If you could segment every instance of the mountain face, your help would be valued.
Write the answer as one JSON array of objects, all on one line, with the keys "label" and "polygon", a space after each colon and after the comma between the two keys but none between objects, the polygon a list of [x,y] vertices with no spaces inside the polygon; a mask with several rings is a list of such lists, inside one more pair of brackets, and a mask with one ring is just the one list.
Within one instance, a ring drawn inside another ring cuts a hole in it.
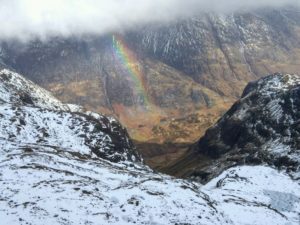
[{"label": "mountain face", "polygon": [[[246,164],[251,165],[268,164],[278,168],[286,170],[294,179],[299,179],[300,175],[300,160],[299,156],[300,146],[299,138],[300,130],[299,124],[300,114],[300,103],[299,99],[300,89],[300,76],[287,74],[275,74],[249,84],[245,89],[241,99],[235,103],[232,107],[214,126],[207,130],[206,134],[200,140],[191,150],[191,155],[197,155],[198,159],[202,157],[208,159],[206,164],[202,162],[185,172],[192,176],[197,176],[204,181],[218,174],[226,168],[236,165]],[[188,163],[189,159],[185,159],[183,163]],[[219,167],[214,167],[216,162]],[[210,162],[215,160],[215,164]]]},{"label": "mountain face", "polygon": [[267,225],[298,224],[300,204],[299,182],[294,180],[285,171],[279,171],[267,166],[238,166],[224,171],[204,186],[198,183],[173,178],[166,175],[155,173],[142,163],[142,160],[136,152],[125,131],[115,119],[90,112],[85,112],[81,106],[63,104],[46,91],[18,74],[7,70],[0,70],[0,77],[0,190],[0,216],[2,224],[47,224],[170,224],[217,225],[221,224],[244,225],[249,224],[258,225],[263,223]]},{"label": "mountain face", "polygon": [[[286,9],[276,10],[267,9],[249,13],[237,13],[228,15],[206,14],[193,18],[178,22],[168,26],[159,26],[145,27],[145,29],[132,34],[128,40],[133,40],[133,45],[155,58],[160,60],[183,72],[197,82],[222,95],[239,97],[246,83],[251,80],[256,79],[275,70],[279,71],[288,70],[296,72],[299,68],[295,59],[300,57],[297,51],[299,48],[299,13],[295,10]],[[281,62],[285,60],[285,64]]]},{"label": "mountain face", "polygon": [[[121,47],[114,46],[112,35],[104,37],[95,37],[84,40],[69,39],[65,40],[57,39],[44,43],[35,42],[25,46],[7,46],[7,56],[6,65],[8,65],[49,90],[59,98],[64,101],[82,105],[87,109],[117,116],[124,125],[129,128],[129,132],[134,138],[142,141],[147,140],[158,141],[184,139],[193,134],[189,126],[183,125],[181,129],[173,128],[170,118],[181,118],[189,124],[188,119],[184,120],[186,115],[195,114],[198,119],[197,109],[204,109],[211,112],[210,116],[205,115],[209,119],[219,117],[219,111],[224,111],[229,103],[223,101],[218,94],[201,85],[180,71],[162,62],[142,55],[130,56],[137,54],[125,42],[123,37],[119,37],[118,41],[123,43]],[[200,123],[193,123],[192,126],[201,132]],[[186,129],[184,136],[176,133]],[[119,57],[120,48],[126,48]],[[219,110],[209,109],[213,105]],[[126,58],[131,58],[127,62]],[[158,125],[157,130],[154,125]],[[133,74],[134,67],[136,70]]]}]

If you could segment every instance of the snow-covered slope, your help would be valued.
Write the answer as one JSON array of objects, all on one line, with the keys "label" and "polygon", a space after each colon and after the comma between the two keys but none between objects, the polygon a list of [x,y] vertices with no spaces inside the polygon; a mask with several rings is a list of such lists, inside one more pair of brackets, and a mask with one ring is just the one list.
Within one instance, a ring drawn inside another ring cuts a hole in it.
[{"label": "snow-covered slope", "polygon": [[20,75],[3,69],[0,73],[0,99],[1,103],[0,108],[0,138],[17,143],[22,146],[26,145],[37,144],[40,146],[49,146],[64,149],[75,149],[79,152],[86,155],[96,155],[102,158],[117,162],[122,161],[139,161],[140,157],[137,155],[125,129],[114,119],[89,112],[82,112],[81,107],[63,104],[48,92],[29,81]]},{"label": "snow-covered slope", "polygon": [[203,189],[211,198],[215,200],[216,209],[224,214],[226,218],[230,218],[233,224],[259,224],[263,225],[268,224],[284,225],[299,224],[300,220],[300,187],[299,183],[292,181],[288,175],[266,166],[242,166],[230,169],[224,172],[219,176],[208,183]]},{"label": "snow-covered slope", "polygon": [[[29,224],[37,225],[70,224],[117,224],[121,225],[132,224],[154,224],[159,225],[178,224],[205,225],[236,224],[267,225],[298,224],[300,191],[299,182],[294,181],[286,174],[267,167],[240,167],[226,171],[205,186],[189,181],[177,179],[154,172],[142,164],[124,129],[115,120],[90,112],[85,114],[80,107],[64,105],[42,89],[36,86],[19,75],[6,70],[1,72],[0,115],[0,224],[22,225]],[[76,112],[78,108],[82,112]]]},{"label": "snow-covered slope", "polygon": [[16,103],[24,105],[32,105],[48,109],[63,110],[68,110],[69,108],[51,95],[49,92],[28,80],[16,73],[14,73],[6,69],[0,70],[0,101],[8,103]]},{"label": "snow-covered slope", "polygon": [[158,224],[162,225],[175,224],[206,225],[210,224],[261,225],[298,225],[300,205],[300,186],[287,175],[266,167],[241,167],[224,172],[220,177],[216,178],[204,187],[198,184],[182,180],[177,180],[167,176],[153,173],[145,168],[137,166],[127,167],[101,160],[91,159],[79,153],[51,147],[31,146],[21,147],[13,143],[1,141],[0,184],[0,216],[2,224],[50,224],[116,224],[120,225],[133,224]]},{"label": "snow-covered slope", "polygon": [[5,224],[26,224],[26,222],[33,224],[127,224],[164,224],[187,223],[193,224],[203,216],[202,223],[207,224],[221,224],[226,222],[221,215],[216,214],[213,205],[209,207],[210,199],[197,188],[188,182],[171,180],[171,178],[154,174],[147,170],[134,167],[128,168],[100,160],[93,160],[82,155],[80,153],[47,147],[33,146],[25,148],[6,143],[1,145],[1,156],[0,217]]}]

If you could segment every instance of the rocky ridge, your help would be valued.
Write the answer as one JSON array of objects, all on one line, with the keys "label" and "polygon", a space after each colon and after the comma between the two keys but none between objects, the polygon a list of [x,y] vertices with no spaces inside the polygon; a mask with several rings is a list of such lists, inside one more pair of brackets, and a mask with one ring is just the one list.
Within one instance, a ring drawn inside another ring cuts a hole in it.
[{"label": "rocky ridge", "polygon": [[[300,114],[300,103],[299,99],[300,89],[300,76],[292,74],[274,74],[251,83],[246,87],[240,100],[235,103],[232,107],[214,126],[207,130],[206,134],[191,149],[190,154],[198,157],[198,159],[202,157],[207,159],[207,163],[202,163],[196,164],[187,170],[185,175],[195,176],[204,181],[217,175],[225,169],[232,166],[241,165],[255,165],[268,164],[287,171],[296,180],[300,178],[299,138],[300,130],[299,124]],[[188,163],[188,157],[183,162]]]},{"label": "rocky ridge", "polygon": [[84,112],[81,106],[63,104],[48,92],[18,74],[5,69],[0,71],[0,83],[1,120],[0,124],[1,138],[12,142],[16,142],[22,145],[26,145],[37,144],[65,149],[72,148],[76,148],[81,149],[82,154],[91,155],[96,155],[109,160],[118,162],[121,161],[140,161],[140,157],[135,152],[126,130],[113,118],[107,117],[91,112]]}]

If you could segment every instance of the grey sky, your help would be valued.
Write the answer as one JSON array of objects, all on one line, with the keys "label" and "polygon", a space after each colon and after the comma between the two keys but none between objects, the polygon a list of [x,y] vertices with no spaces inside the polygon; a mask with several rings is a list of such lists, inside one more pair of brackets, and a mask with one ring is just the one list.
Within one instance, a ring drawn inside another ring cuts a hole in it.
[{"label": "grey sky", "polygon": [[255,8],[270,6],[277,7],[287,4],[299,4],[299,0],[0,0],[0,14],[1,28],[0,39],[7,39],[16,38],[22,40],[29,40],[33,38],[44,38],[57,35],[68,36],[73,34],[77,35],[86,34],[97,34],[124,29],[137,25],[149,22],[164,22],[172,20],[182,16],[187,16],[204,11],[229,12],[244,9],[251,10]]}]

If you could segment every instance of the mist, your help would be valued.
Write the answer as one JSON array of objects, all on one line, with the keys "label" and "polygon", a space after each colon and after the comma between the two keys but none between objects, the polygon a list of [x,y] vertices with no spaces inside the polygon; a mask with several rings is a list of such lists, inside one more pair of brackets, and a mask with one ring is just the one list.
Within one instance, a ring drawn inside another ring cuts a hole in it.
[{"label": "mist", "polygon": [[117,32],[137,26],[149,23],[165,23],[204,12],[228,13],[243,10],[253,10],[264,7],[281,7],[287,5],[300,5],[297,0],[253,0],[249,1],[243,0],[0,0],[0,17],[1,25],[0,40],[5,40],[16,39],[24,42],[37,38],[43,40],[55,36],[63,36],[63,37],[95,34],[100,35],[109,32]]}]

